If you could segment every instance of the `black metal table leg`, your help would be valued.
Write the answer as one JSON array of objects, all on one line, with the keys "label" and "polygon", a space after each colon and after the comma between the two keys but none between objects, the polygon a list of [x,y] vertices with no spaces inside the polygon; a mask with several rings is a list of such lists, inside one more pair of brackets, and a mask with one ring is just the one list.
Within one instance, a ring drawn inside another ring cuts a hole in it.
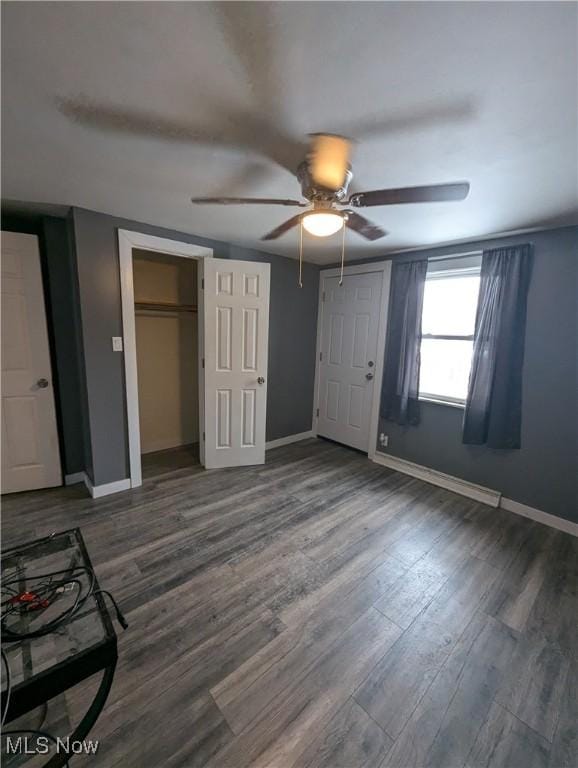
[{"label": "black metal table leg", "polygon": [[[79,724],[69,736],[69,742],[79,741],[83,741],[89,733],[97,720],[107,700],[113,681],[116,665],[116,659],[115,662],[107,667],[104,672],[99,688],[92,703]],[[56,753],[45,765],[45,768],[62,768],[73,755],[61,754]]]}]

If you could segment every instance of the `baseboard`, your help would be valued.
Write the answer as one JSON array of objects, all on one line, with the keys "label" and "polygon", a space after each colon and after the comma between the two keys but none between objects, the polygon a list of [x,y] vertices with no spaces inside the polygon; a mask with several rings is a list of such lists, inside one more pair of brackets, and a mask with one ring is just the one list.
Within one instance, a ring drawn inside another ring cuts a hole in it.
[{"label": "baseboard", "polygon": [[314,431],[310,430],[305,432],[289,435],[266,443],[266,450],[268,450],[279,447],[284,446],[296,442],[314,437],[315,436]]},{"label": "baseboard", "polygon": [[127,490],[131,489],[131,483],[130,479],[126,479],[96,486],[94,486],[88,477],[85,477],[85,483],[90,493],[93,498],[99,498]]},{"label": "baseboard", "polygon": [[578,523],[574,523],[559,517],[510,499],[501,497],[500,507],[506,510],[567,533],[572,535],[578,537]]},{"label": "baseboard", "polygon": [[505,497],[498,492],[412,462],[380,452],[376,452],[373,461],[382,465],[428,482],[489,505],[495,508],[499,507],[503,509],[578,537],[578,524],[550,514]]},{"label": "baseboard", "polygon": [[170,450],[184,447],[189,445],[198,444],[199,441],[198,436],[196,438],[186,439],[187,440],[179,439],[176,440],[172,439],[168,439],[156,441],[148,445],[145,450],[141,445],[141,455],[145,455],[151,453]]},{"label": "baseboard", "polygon": [[484,487],[406,460],[377,451],[372,460],[377,463],[462,495],[472,499],[489,505],[495,508],[499,507],[501,495],[499,492]]},{"label": "baseboard", "polygon": [[74,485],[80,483],[84,483],[86,476],[85,472],[79,472],[68,474],[64,476],[64,485],[69,486]]}]

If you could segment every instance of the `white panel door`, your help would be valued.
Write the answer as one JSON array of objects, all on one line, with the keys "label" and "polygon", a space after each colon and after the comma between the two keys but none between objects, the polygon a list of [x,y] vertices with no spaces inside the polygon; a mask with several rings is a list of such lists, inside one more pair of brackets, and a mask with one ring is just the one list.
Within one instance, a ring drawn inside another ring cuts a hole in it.
[{"label": "white panel door", "polygon": [[206,259],[204,263],[204,352],[205,366],[204,387],[205,409],[205,467],[210,468],[258,464],[264,463],[265,447],[270,271],[270,264],[220,259]]},{"label": "white panel door", "polygon": [[341,287],[338,277],[323,277],[323,289],[321,336],[321,357],[319,365],[319,410],[317,434],[364,451],[368,451],[373,391],[375,376],[382,282],[382,274],[378,271],[369,273],[345,275]]},{"label": "white panel door", "polygon": [[52,379],[38,243],[37,237],[31,235],[2,232],[1,274],[2,278],[2,326],[1,331],[2,353],[2,437],[1,492],[5,493],[57,486],[62,483]]}]

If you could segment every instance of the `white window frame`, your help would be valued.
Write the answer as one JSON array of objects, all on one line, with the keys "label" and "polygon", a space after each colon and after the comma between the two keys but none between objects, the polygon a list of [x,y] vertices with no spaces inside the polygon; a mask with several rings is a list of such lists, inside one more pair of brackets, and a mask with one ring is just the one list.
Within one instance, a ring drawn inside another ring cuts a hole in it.
[{"label": "white window frame", "polygon": [[[481,271],[481,265],[475,266],[450,268],[433,272],[426,276],[426,282],[438,279],[461,278],[470,275],[474,275],[479,276]],[[455,398],[448,395],[443,396],[422,391],[420,386],[418,393],[418,400],[428,402],[439,404],[461,409],[465,408],[466,400],[461,398]],[[451,334],[424,334],[422,333],[420,337],[420,347],[423,339],[457,340],[474,341],[474,334],[467,335]]]}]

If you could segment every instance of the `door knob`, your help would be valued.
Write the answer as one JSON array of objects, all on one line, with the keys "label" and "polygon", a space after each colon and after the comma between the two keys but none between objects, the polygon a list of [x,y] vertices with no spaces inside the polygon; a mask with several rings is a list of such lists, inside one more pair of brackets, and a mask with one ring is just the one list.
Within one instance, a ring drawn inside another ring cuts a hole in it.
[{"label": "door knob", "polygon": [[374,363],[371,359],[368,363],[368,367],[373,367],[374,365]]},{"label": "door knob", "polygon": [[367,380],[372,380],[374,378],[374,374],[370,372],[368,372],[365,377],[366,377]]},{"label": "door knob", "polygon": [[49,384],[48,380],[44,378],[40,378],[37,382],[37,386],[42,389],[46,388],[50,385]]},{"label": "door knob", "polygon": [[261,385],[265,383],[265,379],[263,377],[259,376],[257,380],[257,382],[260,386]]}]

